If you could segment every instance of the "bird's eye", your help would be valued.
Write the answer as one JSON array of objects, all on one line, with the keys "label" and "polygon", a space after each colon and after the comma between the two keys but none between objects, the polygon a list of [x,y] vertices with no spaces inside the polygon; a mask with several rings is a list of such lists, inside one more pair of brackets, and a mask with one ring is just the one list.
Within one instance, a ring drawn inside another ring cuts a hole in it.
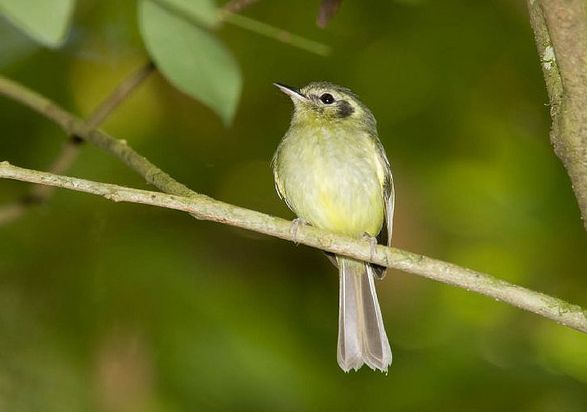
[{"label": "bird's eye", "polygon": [[325,104],[332,104],[335,100],[333,96],[332,95],[328,93],[325,93],[320,96],[320,100]]}]

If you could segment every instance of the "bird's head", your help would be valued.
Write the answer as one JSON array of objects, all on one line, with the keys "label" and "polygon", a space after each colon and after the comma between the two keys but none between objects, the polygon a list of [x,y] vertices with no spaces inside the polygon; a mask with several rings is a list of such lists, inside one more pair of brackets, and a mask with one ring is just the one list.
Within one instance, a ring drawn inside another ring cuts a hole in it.
[{"label": "bird's head", "polygon": [[342,126],[349,125],[363,126],[369,128],[375,128],[375,119],[371,112],[350,89],[327,82],[313,82],[300,89],[278,83],[273,84],[290,97],[294,104],[294,113],[293,122],[320,127],[334,124]]}]

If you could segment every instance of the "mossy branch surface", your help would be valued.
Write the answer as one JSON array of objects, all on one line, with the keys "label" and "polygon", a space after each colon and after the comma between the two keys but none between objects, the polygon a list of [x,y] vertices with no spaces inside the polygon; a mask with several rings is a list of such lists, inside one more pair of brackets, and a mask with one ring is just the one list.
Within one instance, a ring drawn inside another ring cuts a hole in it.
[{"label": "mossy branch surface", "polygon": [[[48,99],[13,81],[0,76],[0,93],[27,106],[61,126],[69,134],[73,134],[93,143],[118,158],[139,174],[149,183],[172,196],[106,185],[92,191],[88,189],[96,188],[97,183],[34,172],[28,176],[38,173],[36,183],[57,185],[61,182],[61,187],[80,190],[85,187],[87,192],[99,194],[115,200],[137,201],[158,206],[174,208],[192,213],[195,217],[232,225],[308,245],[314,247],[412,273],[486,295],[551,319],[587,333],[587,316],[584,309],[553,297],[512,284],[473,270],[403,250],[378,246],[372,255],[369,242],[355,240],[309,227],[300,228],[293,240],[290,222],[253,211],[226,204],[197,193],[177,181],[134,150],[123,140],[119,140],[99,130],[90,129],[83,120],[69,113]],[[14,167],[4,163],[1,168],[5,178],[16,178]]]},{"label": "mossy branch surface", "polygon": [[548,93],[552,123],[550,138],[556,153],[567,170],[579,206],[585,229],[587,229],[587,7],[584,0],[528,0],[529,13]]}]

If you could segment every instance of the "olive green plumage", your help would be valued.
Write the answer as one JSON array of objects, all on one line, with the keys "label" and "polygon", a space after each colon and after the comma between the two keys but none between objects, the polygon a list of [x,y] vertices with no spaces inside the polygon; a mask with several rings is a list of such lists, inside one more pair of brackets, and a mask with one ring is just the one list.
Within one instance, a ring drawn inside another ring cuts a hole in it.
[{"label": "olive green plumage", "polygon": [[[284,85],[276,84],[282,91],[290,96],[295,106],[290,127],[276,151],[273,161],[274,177],[278,193],[299,218],[314,226],[334,232],[358,238],[368,235],[391,239],[394,199],[393,182],[389,163],[377,135],[375,118],[367,107],[349,89],[326,82],[315,82],[299,90]],[[358,369],[364,363],[374,369],[386,370],[391,361],[391,352],[384,328],[374,286],[374,279],[377,269],[369,264],[347,258],[337,257],[340,274],[340,302],[338,360],[342,370]]]}]

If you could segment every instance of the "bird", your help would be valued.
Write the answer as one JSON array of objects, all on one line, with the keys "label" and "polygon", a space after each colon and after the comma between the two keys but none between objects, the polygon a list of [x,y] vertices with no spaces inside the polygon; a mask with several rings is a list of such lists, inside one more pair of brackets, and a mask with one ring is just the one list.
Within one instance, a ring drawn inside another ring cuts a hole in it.
[{"label": "bird", "polygon": [[[294,109],[289,128],[276,149],[272,162],[275,185],[278,195],[298,217],[291,226],[295,236],[299,224],[306,224],[339,234],[370,241],[373,248],[378,240],[387,245],[391,245],[395,196],[391,166],[377,132],[376,120],[369,108],[350,89],[328,82],[321,81],[311,83],[300,89],[280,83],[273,84],[292,99]],[[339,271],[339,322],[337,352],[337,361],[343,371],[357,370],[365,364],[372,369],[386,372],[392,361],[392,353],[385,329],[375,286],[375,279],[384,277],[385,268],[347,257],[332,255],[332,259]]]}]

